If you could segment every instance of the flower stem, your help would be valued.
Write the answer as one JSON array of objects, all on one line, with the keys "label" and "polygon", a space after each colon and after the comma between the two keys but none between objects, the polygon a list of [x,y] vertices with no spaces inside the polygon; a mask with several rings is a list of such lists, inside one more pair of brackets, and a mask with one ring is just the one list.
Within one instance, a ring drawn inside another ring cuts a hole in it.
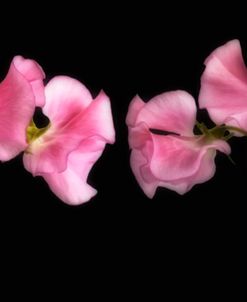
[{"label": "flower stem", "polygon": [[244,130],[240,128],[232,126],[224,125],[226,126],[222,126],[226,129],[225,130],[231,131],[235,131],[240,133],[244,135],[245,136],[247,136],[247,131]]},{"label": "flower stem", "polygon": [[196,120],[196,125],[198,129],[201,133],[206,135],[209,134],[209,130],[204,123],[200,123],[197,121]]},{"label": "flower stem", "polygon": [[[197,121],[196,120],[196,125],[199,131],[205,136],[209,138],[214,138],[228,140],[235,135],[234,134],[233,132],[237,132],[245,136],[247,136],[247,131],[237,127],[228,125],[217,125],[214,127],[210,129],[208,129],[206,125],[204,123],[200,123]],[[231,133],[228,134],[226,133],[227,131]]]}]

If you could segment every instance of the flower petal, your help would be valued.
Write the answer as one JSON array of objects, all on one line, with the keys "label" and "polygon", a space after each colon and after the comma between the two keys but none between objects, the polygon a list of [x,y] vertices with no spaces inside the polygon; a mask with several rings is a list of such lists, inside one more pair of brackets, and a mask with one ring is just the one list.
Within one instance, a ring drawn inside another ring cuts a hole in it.
[{"label": "flower petal", "polygon": [[[210,116],[217,125],[226,123],[232,126],[232,120],[238,120],[237,116],[243,112],[247,112],[247,70],[242,57],[241,48],[240,44],[238,40],[233,40],[218,48],[207,58],[205,62],[206,68],[201,79],[201,88],[199,98],[199,102],[200,108],[206,108],[208,111]],[[247,121],[239,120],[238,126],[247,130],[246,125]]]},{"label": "flower petal", "polygon": [[[140,150],[134,149],[131,152],[130,160],[130,164],[134,175],[137,181],[144,192],[149,198],[153,198],[154,195],[159,183],[159,180],[146,170],[143,174],[142,169],[145,167],[149,168],[149,166],[147,166],[147,161]],[[148,182],[145,177],[147,173],[149,177]]]},{"label": "flower petal", "polygon": [[56,76],[46,85],[45,90],[46,103],[43,109],[44,114],[49,118],[52,124],[61,127],[72,120],[76,116],[86,109],[91,103],[93,99],[90,93],[86,87],[80,82],[75,79],[65,76]]},{"label": "flower petal", "polygon": [[216,154],[216,150],[229,154],[231,150],[229,145],[225,141],[221,140],[207,141],[205,137],[197,137],[195,136],[190,138],[173,135],[157,135],[150,132],[144,122],[133,128],[129,126],[129,139],[130,147],[132,148],[130,162],[132,170],[139,184],[146,195],[151,199],[154,195],[157,187],[164,187],[182,194],[186,193],[196,184],[204,182],[211,178],[215,172],[215,166],[214,159]]},{"label": "flower petal", "polygon": [[87,183],[88,175],[92,167],[97,160],[101,155],[103,151],[106,143],[102,140],[94,138],[90,138],[82,143],[79,148],[71,153],[68,158],[68,164],[67,168],[64,172],[60,173],[56,173],[44,174],[42,175],[48,184],[53,193],[66,203],[70,205],[78,205],[87,202],[98,192]]},{"label": "flower petal", "polygon": [[26,59],[21,56],[17,56],[13,58],[13,63],[15,67],[23,76],[30,84],[34,93],[36,106],[43,107],[45,103],[44,90],[44,86],[43,81],[45,77],[45,74],[43,70],[39,64],[35,61],[34,60]]},{"label": "flower petal", "polygon": [[[181,135],[185,135],[189,136],[193,135],[193,130],[196,120],[196,107],[195,102],[192,96],[186,92],[178,90],[178,91],[167,92],[157,96],[150,100],[140,111],[136,119],[136,125],[140,122],[145,122],[149,128],[173,132]],[[135,111],[133,105],[128,109]],[[131,114],[129,112],[129,117]]]},{"label": "flower petal", "polygon": [[[72,107],[66,107],[63,109],[67,113],[59,115],[53,114],[52,122],[55,121],[51,126],[46,133],[32,143],[29,147],[29,153],[26,153],[24,157],[24,167],[34,175],[39,175],[43,173],[63,172],[67,167],[67,158],[70,152],[78,148],[81,142],[91,137],[99,137],[107,143],[114,143],[115,135],[109,98],[102,91],[95,100],[90,103],[86,110],[76,111]],[[52,112],[55,108],[50,107],[48,112]],[[69,113],[70,108],[72,109],[71,115]]]},{"label": "flower petal", "polygon": [[108,143],[113,144],[115,141],[115,132],[112,115],[110,101],[107,95],[102,91],[101,91],[94,101],[93,101],[88,109],[83,116],[83,120],[82,120],[84,135],[88,137],[96,135],[102,138]]},{"label": "flower petal", "polygon": [[131,149],[138,148],[138,149],[142,148],[150,139],[152,142],[151,137],[151,132],[150,132],[146,123],[142,122],[135,127],[128,127],[129,133],[128,137],[129,145]]},{"label": "flower petal", "polygon": [[152,157],[150,157],[150,168],[154,176],[163,181],[169,181],[169,182],[190,177],[196,174],[199,169],[201,165],[201,162],[206,152],[210,149],[217,149],[225,153],[230,154],[230,147],[225,141],[221,140],[216,140],[211,142],[205,143],[201,142],[202,139],[191,138],[187,139],[176,136],[169,135],[165,136],[152,135],[154,147]]},{"label": "flower petal", "polygon": [[152,135],[154,147],[154,151],[150,160],[150,166],[153,174],[159,179],[163,181],[171,181],[191,176],[197,171],[200,164],[201,156],[201,151],[197,145],[194,138],[186,139],[179,137],[169,135],[165,136],[157,135]]},{"label": "flower petal", "polygon": [[196,173],[190,177],[186,179],[184,179],[184,183],[186,184],[186,188],[184,192],[181,194],[183,194],[189,191],[194,185],[203,183],[207,181],[213,177],[215,173],[216,169],[216,166],[214,161],[216,154],[216,150],[214,149],[208,149],[204,154],[201,159],[200,165]]},{"label": "flower petal", "polygon": [[137,181],[144,192],[149,198],[153,198],[154,195],[158,186],[167,188],[171,190],[175,191],[181,194],[185,193],[187,185],[182,182],[165,182],[155,177],[150,168],[150,158],[152,158],[153,150],[154,149],[153,144],[152,135],[145,124],[146,123],[141,123],[137,125],[139,126],[133,128],[129,127],[129,137],[130,145],[133,150],[131,151],[130,162],[131,167]]},{"label": "flower petal", "polygon": [[143,107],[146,105],[138,95],[136,95],[132,100],[129,106],[127,115],[126,120],[126,124],[129,126],[133,127],[135,126],[138,115]]},{"label": "flower petal", "polygon": [[183,195],[189,191],[191,190],[194,185],[203,183],[207,181],[213,177],[215,173],[216,168],[214,160],[216,153],[217,152],[213,149],[209,149],[202,157],[201,162],[199,168],[196,173],[189,177],[169,182],[160,182],[159,185],[160,186],[174,191],[181,195]]},{"label": "flower petal", "polygon": [[176,192],[181,195],[185,193],[191,189],[185,180],[167,182],[161,181],[153,175],[149,164],[141,151],[134,148],[131,153],[130,162],[131,167],[134,175],[135,175],[137,181],[144,192],[150,199],[153,198],[156,191],[158,187],[163,187]]},{"label": "flower petal", "polygon": [[[26,78],[19,72],[14,63],[15,57],[11,64],[10,68],[6,77],[0,85],[0,160],[5,161],[9,160],[21,152],[27,147],[26,136],[26,129],[29,124],[34,112],[35,106],[34,94],[30,85]],[[30,64],[29,66],[31,70],[34,66]]]}]

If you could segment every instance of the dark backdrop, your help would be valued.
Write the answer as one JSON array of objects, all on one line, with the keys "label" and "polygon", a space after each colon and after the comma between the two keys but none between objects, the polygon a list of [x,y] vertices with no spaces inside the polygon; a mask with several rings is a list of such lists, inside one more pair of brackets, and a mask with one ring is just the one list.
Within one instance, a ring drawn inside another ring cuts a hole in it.
[{"label": "dark backdrop", "polygon": [[[98,190],[98,194],[89,202],[79,207],[70,207],[64,204],[55,197],[41,178],[34,178],[23,168],[21,156],[0,165],[1,193],[0,213],[3,225],[2,230],[8,240],[12,240],[18,249],[26,242],[50,255],[52,246],[58,245],[73,253],[76,259],[88,259],[84,254],[78,255],[78,250],[94,254],[104,262],[103,254],[119,257],[121,264],[126,257],[149,257],[147,251],[151,249],[153,260],[167,251],[186,261],[188,254],[198,257],[203,250],[207,252],[203,262],[206,269],[210,262],[208,257],[212,257],[224,266],[223,255],[228,248],[235,247],[240,253],[246,222],[247,139],[232,139],[232,157],[237,164],[233,166],[226,157],[220,154],[216,157],[217,169],[215,177],[206,183],[196,186],[184,197],[165,189],[159,189],[152,201],[146,197],[135,180],[129,165],[129,154],[125,118],[129,103],[137,92],[145,101],[161,92],[183,88],[197,98],[199,90],[204,59],[217,47],[234,38],[240,39],[245,58],[247,58],[247,42],[243,19],[236,17],[237,21],[231,19],[233,12],[228,14],[208,12],[202,15],[201,10],[194,12],[188,8],[185,13],[184,8],[142,7],[125,7],[119,4],[109,8],[96,6],[92,8],[60,7],[58,10],[43,8],[41,15],[31,14],[15,17],[15,26],[9,26],[8,22],[2,25],[2,37],[0,51],[0,74],[2,80],[13,56],[18,54],[37,60],[45,71],[48,79],[56,75],[65,74],[76,78],[84,83],[95,97],[102,87],[110,97],[116,132],[116,142],[114,146],[108,145],[103,155],[93,168],[89,176],[89,182]],[[121,257],[119,251],[124,251]]]}]

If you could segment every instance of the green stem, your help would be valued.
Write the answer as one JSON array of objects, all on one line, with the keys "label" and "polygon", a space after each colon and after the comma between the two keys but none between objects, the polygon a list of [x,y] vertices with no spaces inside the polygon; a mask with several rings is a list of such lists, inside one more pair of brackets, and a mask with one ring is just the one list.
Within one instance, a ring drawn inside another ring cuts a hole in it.
[{"label": "green stem", "polygon": [[232,126],[224,125],[226,126],[223,126],[226,130],[231,131],[235,131],[240,133],[246,136],[247,136],[247,131],[244,130],[240,128]]},{"label": "green stem", "polygon": [[196,120],[196,125],[199,130],[202,134],[207,134],[205,135],[209,134],[209,130],[204,123],[200,123],[197,121]]},{"label": "green stem", "polygon": [[[214,127],[210,129],[208,129],[204,123],[200,123],[197,121],[196,120],[196,125],[200,132],[204,135],[209,138],[216,138],[221,139],[228,140],[235,135],[231,132],[237,132],[245,136],[247,136],[247,131],[237,127],[228,125],[217,125]],[[231,134],[226,135],[226,131],[229,131],[230,133]]]}]

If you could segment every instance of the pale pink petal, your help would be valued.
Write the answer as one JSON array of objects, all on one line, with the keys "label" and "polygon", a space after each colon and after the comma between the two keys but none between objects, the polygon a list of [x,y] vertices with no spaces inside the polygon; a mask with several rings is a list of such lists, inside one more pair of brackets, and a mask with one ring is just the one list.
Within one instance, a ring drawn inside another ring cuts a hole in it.
[{"label": "pale pink petal", "polygon": [[141,151],[134,148],[131,153],[130,160],[130,164],[134,175],[138,183],[144,192],[149,198],[153,198],[157,188],[159,187],[163,187],[176,192],[181,195],[187,192],[191,187],[188,186],[187,182],[183,180],[167,182],[162,181],[158,179],[153,175],[149,164]]},{"label": "pale pink petal", "polygon": [[153,174],[159,179],[163,181],[171,181],[191,176],[198,170],[200,163],[201,159],[201,155],[200,148],[196,143],[194,138],[186,139],[179,137],[169,135],[165,136],[159,135],[153,135],[154,151],[150,160],[150,166]]},{"label": "pale pink petal", "polygon": [[[176,91],[164,93],[155,97],[148,102],[140,111],[136,119],[136,124],[143,122],[147,124],[149,128],[168,131],[183,135],[189,136],[193,135],[193,130],[196,120],[196,107],[195,102],[192,96],[186,92],[178,90]],[[135,111],[131,105],[130,109]]]},{"label": "pale pink petal", "polygon": [[68,164],[67,168],[64,172],[60,173],[43,174],[42,176],[44,177],[53,193],[58,196],[61,200],[70,205],[78,205],[87,202],[98,192],[87,183],[88,175],[92,167],[101,155],[105,146],[105,142],[99,139],[91,138],[82,143],[78,149],[70,153],[68,160]]},{"label": "pale pink petal", "polygon": [[154,176],[162,181],[172,181],[185,178],[190,177],[196,174],[200,167],[202,159],[207,151],[210,149],[217,149],[227,154],[231,153],[230,152],[230,148],[228,144],[224,141],[218,140],[202,144],[201,139],[197,140],[196,138],[187,139],[170,135],[164,136],[152,135],[153,139],[154,147],[152,156],[150,159],[150,168]]},{"label": "pale pink petal", "polygon": [[81,114],[91,103],[93,99],[90,93],[86,87],[82,83],[75,79],[65,76],[58,76],[51,79],[47,85],[46,84],[45,91],[46,103],[43,109],[44,114],[49,118],[52,124],[62,127],[68,123],[79,114]]},{"label": "pale pink petal", "polygon": [[[114,143],[115,139],[115,134],[109,98],[102,91],[95,100],[91,102],[87,109],[83,110],[77,114],[72,110],[69,121],[68,119],[69,113],[64,115],[64,123],[62,113],[59,118],[59,120],[56,115],[52,115],[56,122],[52,124],[46,133],[32,143],[29,147],[28,153],[25,154],[24,159],[25,168],[34,175],[39,175],[42,173],[48,173],[61,172],[65,170],[67,166],[67,158],[70,153],[78,147],[82,141],[92,137],[99,137],[107,143]],[[70,107],[64,109],[69,111]]]},{"label": "pale pink petal", "polygon": [[13,63],[15,67],[23,76],[30,84],[34,93],[36,106],[43,107],[45,103],[44,90],[44,86],[43,81],[45,77],[45,74],[43,70],[39,64],[35,61],[34,60],[26,59],[21,56],[17,56],[13,58]]},{"label": "pale pink petal", "polygon": [[[187,186],[184,182],[165,182],[161,180],[154,176],[150,168],[150,158],[152,158],[153,150],[154,149],[153,144],[152,134],[148,130],[145,123],[140,123],[137,127],[133,128],[129,127],[130,139],[130,147],[132,143],[133,150],[131,151],[130,162],[131,167],[137,181],[144,192],[149,198],[153,198],[154,195],[158,186],[167,188],[182,194],[186,192]],[[131,143],[132,138],[133,142]]]},{"label": "pale pink petal", "polygon": [[[144,192],[149,198],[153,198],[154,195],[159,183],[159,180],[153,176],[150,172],[150,171],[149,166],[146,159],[143,155],[141,151],[136,149],[131,150],[130,161],[130,165],[132,169],[134,175],[138,183]],[[146,166],[149,170],[144,173],[142,171]],[[144,178],[148,178],[148,181]]]},{"label": "pale pink petal", "polygon": [[145,123],[140,123],[136,128],[129,127],[129,144],[131,149],[132,149],[130,157],[130,165],[132,169],[134,175],[137,181],[144,192],[149,198],[153,198],[153,197],[158,186],[159,180],[153,176],[150,170],[149,158],[150,158],[153,152],[153,143],[150,131],[149,130]]},{"label": "pale pink petal", "polygon": [[92,136],[96,135],[101,137],[106,140],[107,143],[113,144],[115,141],[115,132],[112,115],[110,101],[107,95],[102,91],[101,91],[94,101],[90,105],[85,113],[82,118],[82,120],[84,135],[88,136]]},{"label": "pale pink petal", "polygon": [[[207,58],[205,62],[206,68],[201,79],[201,88],[199,98],[199,102],[200,108],[205,108],[207,109],[212,120],[217,124],[223,124],[227,121],[230,126],[234,118],[236,120],[238,115],[243,112],[247,112],[247,71],[242,56],[240,44],[238,40],[233,40],[218,48]],[[241,120],[238,125],[241,127],[246,127],[246,121]]]},{"label": "pale pink petal", "polygon": [[129,126],[133,127],[135,126],[138,115],[143,107],[145,106],[145,104],[137,94],[132,100],[129,106],[127,115],[126,120],[126,124]]},{"label": "pale pink petal", "polygon": [[138,148],[140,149],[141,148],[145,145],[148,140],[151,140],[151,134],[149,129],[146,123],[142,122],[135,127],[128,127],[128,139],[129,145],[131,149]]},{"label": "pale pink petal", "polygon": [[168,182],[159,181],[159,187],[163,187],[176,192],[181,195],[185,194],[186,193],[191,190],[194,185],[203,183],[207,181],[213,177],[215,173],[216,168],[215,165],[214,160],[216,153],[215,149],[210,149],[202,156],[201,160],[200,165],[196,173],[189,177],[184,178]]},{"label": "pale pink petal", "polygon": [[216,169],[214,159],[216,154],[216,150],[212,149],[208,149],[204,154],[201,159],[200,165],[196,173],[188,177],[183,178],[171,181],[163,181],[156,179],[154,175],[152,173],[151,169],[146,164],[145,170],[143,167],[142,172],[143,178],[146,179],[148,174],[149,175],[153,175],[152,176],[157,182],[159,187],[163,187],[176,192],[181,195],[182,195],[186,193],[191,190],[194,185],[203,183],[207,181],[213,177]]},{"label": "pale pink petal", "polygon": [[213,177],[215,173],[216,169],[215,163],[214,161],[216,154],[216,150],[212,148],[213,149],[208,149],[204,154],[201,159],[200,165],[196,173],[183,181],[187,184],[186,189],[182,194],[183,194],[189,191],[194,185],[203,183],[207,181]]},{"label": "pale pink petal", "polygon": [[26,138],[26,129],[32,118],[35,106],[34,96],[30,84],[15,67],[13,61],[5,79],[0,85],[0,160],[5,161],[14,157],[25,149],[27,145]]},{"label": "pale pink petal", "polygon": [[204,136],[197,137],[185,138],[180,136],[170,135],[165,136],[153,134],[146,127],[145,123],[142,123],[133,128],[129,127],[130,138],[129,138],[132,149],[130,163],[134,174],[139,184],[146,195],[151,199],[154,195],[157,187],[164,187],[182,194],[186,193],[196,184],[204,182],[211,178],[215,172],[214,158],[217,150],[229,154],[230,152],[230,147],[224,140],[218,140],[208,141]]},{"label": "pale pink petal", "polygon": [[187,179],[183,180],[180,180],[168,182],[160,181],[159,183],[159,187],[161,187],[174,191],[179,194],[182,195],[183,195],[189,191],[192,187],[191,183],[189,181],[189,186],[187,180]]},{"label": "pale pink petal", "polygon": [[148,128],[146,124],[142,122],[137,125],[135,128],[129,127],[129,144],[132,149],[130,159],[130,164],[134,175],[136,179],[143,191],[149,198],[153,198],[154,195],[158,186],[167,188],[175,191],[182,194],[186,191],[187,185],[183,183],[174,183],[161,181],[159,178],[155,177],[150,168],[150,161],[152,158],[154,150],[154,145],[152,135]]},{"label": "pale pink petal", "polygon": [[[225,119],[225,123],[226,125],[230,125],[235,127],[240,128],[246,131],[247,131],[247,110],[240,113],[236,114],[235,114],[230,117]],[[240,132],[235,131],[235,132],[233,131],[236,137],[237,136],[242,136]]]},{"label": "pale pink petal", "polygon": [[[203,155],[201,159],[200,165],[196,173],[188,177],[174,181],[170,182],[174,187],[170,187],[165,184],[163,186],[170,189],[175,191],[181,195],[185,194],[186,193],[191,190],[194,185],[203,183],[211,179],[214,175],[216,170],[216,166],[214,161],[216,154],[216,150],[212,147],[213,148],[208,148],[204,154]],[[230,152],[230,148],[225,146],[219,146],[220,148],[223,147],[224,152],[225,151]]]},{"label": "pale pink petal", "polygon": [[74,150],[79,146],[80,142],[78,136],[67,133],[65,134],[50,130],[51,128],[47,132],[37,139],[30,144],[24,155],[23,160],[24,167],[35,176],[44,173],[51,173],[60,172],[64,171],[67,167],[67,158],[70,152]]}]

